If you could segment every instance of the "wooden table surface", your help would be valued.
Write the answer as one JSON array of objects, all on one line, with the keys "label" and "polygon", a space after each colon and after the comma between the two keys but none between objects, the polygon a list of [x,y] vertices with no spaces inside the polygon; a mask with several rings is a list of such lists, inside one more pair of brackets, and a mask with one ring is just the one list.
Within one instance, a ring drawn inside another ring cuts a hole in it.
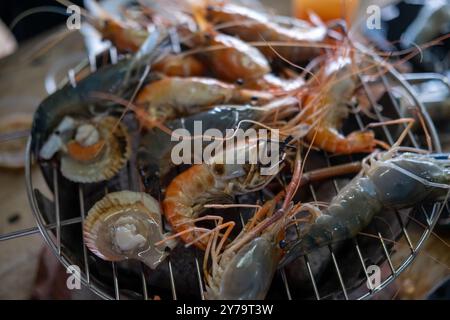
[{"label": "wooden table surface", "polygon": [[[13,112],[26,112],[33,113],[41,100],[47,96],[45,84],[45,79],[49,72],[59,75],[59,70],[66,69],[68,65],[72,65],[83,57],[85,51],[82,38],[78,32],[68,35],[55,45],[51,45],[59,36],[61,29],[49,31],[52,36],[48,39],[48,34],[38,38],[21,46],[17,52],[12,55],[0,60],[0,117]],[[36,271],[38,254],[43,245],[43,241],[40,235],[36,235],[0,242],[0,299],[7,299],[11,298],[28,299]],[[28,201],[26,192],[24,170],[0,169],[0,234],[3,234],[36,226]],[[33,183],[41,190],[47,189],[37,167],[33,169]]]}]

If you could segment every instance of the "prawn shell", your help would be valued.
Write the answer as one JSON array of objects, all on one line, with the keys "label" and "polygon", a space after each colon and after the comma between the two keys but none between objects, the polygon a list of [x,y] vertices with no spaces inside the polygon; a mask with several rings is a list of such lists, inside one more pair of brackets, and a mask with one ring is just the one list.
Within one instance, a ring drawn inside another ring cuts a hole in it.
[{"label": "prawn shell", "polygon": [[98,126],[101,137],[106,140],[101,153],[95,160],[88,162],[83,162],[75,160],[68,155],[61,156],[61,173],[68,179],[74,182],[81,183],[90,183],[108,180],[115,176],[126,164],[130,156],[131,151],[130,142],[130,138],[126,128],[122,123],[117,125],[118,119],[110,116],[103,118]]},{"label": "prawn shell", "polygon": [[[89,211],[84,223],[83,232],[84,241],[89,250],[102,259],[108,261],[121,261],[129,259],[134,259],[141,260],[151,268],[154,269],[163,261],[168,254],[165,252],[163,247],[155,247],[154,243],[163,239],[161,216],[161,210],[158,201],[149,195],[144,193],[128,191],[121,191],[108,194],[94,205]],[[133,223],[140,235],[144,235],[146,241],[144,245],[138,247],[127,251],[123,251],[114,244],[112,237],[112,233],[118,225],[118,221],[123,218],[128,219],[127,223]]]},{"label": "prawn shell", "polygon": [[205,296],[207,300],[263,300],[268,292],[280,258],[281,252],[275,243],[270,240],[263,237],[259,237],[248,243],[238,251],[234,257],[229,260],[221,271],[221,276],[216,276],[216,282],[207,286]]}]

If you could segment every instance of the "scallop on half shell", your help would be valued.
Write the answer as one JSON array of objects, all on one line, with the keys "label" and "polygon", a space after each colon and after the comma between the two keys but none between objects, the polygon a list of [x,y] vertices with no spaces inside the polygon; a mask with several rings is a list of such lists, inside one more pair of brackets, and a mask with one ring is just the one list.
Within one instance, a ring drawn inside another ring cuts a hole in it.
[{"label": "scallop on half shell", "polygon": [[[70,152],[62,154],[61,159],[61,173],[69,180],[80,183],[90,183],[108,180],[115,176],[126,164],[130,155],[130,139],[126,128],[116,117],[108,116],[90,121],[78,125],[76,132],[75,139],[65,145]],[[94,148],[99,148],[96,156],[92,159],[83,157],[83,155],[91,153]],[[88,147],[82,146],[78,141],[88,141]]]},{"label": "scallop on half shell", "polygon": [[173,241],[169,241],[158,247],[154,245],[165,238],[162,228],[161,219],[161,210],[158,201],[149,195],[144,193],[128,191],[121,191],[108,194],[91,208],[85,221],[83,233],[86,246],[96,255],[104,260],[111,261],[121,261],[129,259],[135,259],[141,261],[154,270],[167,256],[166,247],[172,248],[177,244]]}]

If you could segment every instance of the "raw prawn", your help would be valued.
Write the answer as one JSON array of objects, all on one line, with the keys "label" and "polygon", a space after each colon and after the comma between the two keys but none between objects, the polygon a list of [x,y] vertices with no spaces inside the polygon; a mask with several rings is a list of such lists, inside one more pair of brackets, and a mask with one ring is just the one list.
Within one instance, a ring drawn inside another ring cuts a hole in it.
[{"label": "raw prawn", "polygon": [[199,31],[193,35],[183,42],[189,47],[194,49],[198,56],[205,59],[213,74],[220,79],[231,82],[239,80],[254,79],[263,76],[271,71],[269,63],[259,50],[236,38],[220,33],[212,31]]},{"label": "raw prawn", "polygon": [[[130,53],[134,53],[138,51],[150,34],[149,30],[150,26],[143,26],[138,23],[127,21],[123,21],[110,14],[98,4],[95,1],[86,1],[91,14],[96,18],[90,17],[88,19],[100,33],[104,39],[111,41],[116,48],[121,52]],[[199,76],[205,74],[205,66],[198,59],[191,55],[183,55],[174,53],[163,56],[152,65],[152,70],[164,73],[169,76]]]},{"label": "raw prawn", "polygon": [[300,134],[302,138],[305,134],[304,131],[296,133],[298,124],[304,125],[308,125],[310,128],[306,134],[306,140],[314,146],[331,153],[345,154],[369,152],[373,151],[378,142],[375,138],[373,131],[370,130],[353,132],[346,136],[342,135],[338,130],[341,128],[343,120],[349,115],[349,106],[356,96],[359,84],[354,68],[357,57],[343,47],[342,50],[337,50],[325,63],[316,74],[315,77],[311,78],[306,86],[307,90],[303,90],[298,96],[303,107],[299,114],[288,121],[288,126],[284,128],[287,134],[291,134],[295,136]]},{"label": "raw prawn", "polygon": [[145,41],[149,34],[147,30],[129,26],[119,21],[108,18],[101,22],[97,24],[97,28],[100,32],[104,39],[110,40],[116,47],[120,52],[137,52],[141,46]]},{"label": "raw prawn", "polygon": [[[221,246],[209,245],[211,249],[212,262],[211,271],[208,271],[206,266],[204,266],[205,270],[206,293],[205,298],[209,300],[226,300],[230,299],[235,300],[260,300],[264,299],[270,286],[279,261],[282,255],[282,250],[278,247],[280,228],[278,225],[268,229],[253,239],[244,239],[245,232],[251,232],[253,229],[248,229],[250,222],[246,226],[238,238],[237,238],[226,247],[223,253],[220,253]],[[256,215],[260,215],[263,211],[269,217],[273,212],[276,203],[272,200],[267,202]]]},{"label": "raw prawn", "polygon": [[137,106],[145,109],[149,118],[153,120],[163,121],[177,117],[197,113],[213,106],[228,103],[245,104],[254,101],[264,102],[272,98],[271,94],[265,92],[243,89],[238,88],[236,85],[229,84],[210,78],[199,78],[195,77],[189,78],[171,77],[167,77],[160,80],[152,82],[144,87],[138,95],[135,102]]},{"label": "raw prawn", "polygon": [[[149,35],[148,31],[125,26],[115,20],[108,20],[110,19],[104,21],[101,31],[104,38],[111,41],[121,52],[137,52]],[[169,76],[182,76],[186,77],[191,76],[200,76],[205,74],[206,70],[205,65],[192,55],[172,54],[167,54],[152,65],[152,70],[157,71]]]},{"label": "raw prawn", "polygon": [[213,73],[219,78],[226,81],[233,82],[239,80],[255,79],[269,73],[271,70],[269,63],[262,53],[256,48],[239,39],[216,31],[205,19],[203,10],[200,8],[192,8],[193,14],[198,26],[198,31],[194,32],[185,28],[178,28],[184,39],[182,42],[190,48],[194,48],[199,55],[205,58]]},{"label": "raw prawn", "polygon": [[[197,218],[203,210],[204,205],[215,200],[226,199],[236,195],[243,194],[261,189],[269,183],[276,175],[261,175],[261,165],[257,164],[225,164],[224,157],[231,152],[244,159],[250,159],[250,154],[256,153],[263,145],[267,145],[256,140],[252,140],[247,143],[238,144],[235,148],[224,150],[200,165],[195,165],[183,172],[173,179],[167,188],[163,202],[163,207],[164,215],[181,239],[187,243],[191,242],[201,234],[195,227],[195,222],[201,220],[206,220],[208,217]],[[194,244],[201,249],[205,250],[208,240],[204,237],[202,241],[198,241]]]},{"label": "raw prawn", "polygon": [[409,153],[392,155],[393,150],[389,152],[372,155],[366,159],[361,173],[356,177],[333,198],[328,208],[323,211],[316,207],[308,204],[304,205],[303,209],[310,212],[311,216],[315,217],[315,222],[305,227],[298,240],[286,244],[284,249],[286,253],[280,265],[284,266],[300,256],[307,254],[316,249],[330,244],[356,236],[359,232],[371,222],[372,218],[384,208],[401,209],[414,207],[424,201],[441,200],[447,195],[450,188],[450,161],[448,156],[444,160],[436,159],[432,155]]},{"label": "raw prawn", "polygon": [[[300,161],[297,160],[293,177],[285,192],[281,192],[273,199],[265,203],[246,224],[239,235],[220,252],[233,225],[228,226],[223,236],[217,246],[217,233],[210,240],[204,260],[204,268],[206,288],[205,299],[220,299],[247,300],[264,299],[269,289],[279,261],[283,253],[278,244],[279,240],[283,235],[284,227],[290,217],[296,210],[296,206],[292,206],[291,201],[300,182]],[[277,204],[284,195],[284,199],[282,207],[275,211]],[[211,254],[211,271],[208,271],[208,259]],[[224,229],[223,225],[216,229]]]},{"label": "raw prawn", "polygon": [[[143,133],[141,137],[137,155],[137,159],[139,170],[141,174],[146,191],[152,194],[158,194],[160,191],[160,183],[175,166],[171,159],[171,152],[175,146],[179,141],[172,141],[171,137],[167,132],[154,128]],[[164,125],[171,131],[182,129],[188,131],[191,136],[196,136],[194,123],[201,122],[203,131],[211,129],[219,130],[224,137],[226,134],[226,130],[240,128],[245,131],[251,124],[242,120],[251,120],[256,121],[259,117],[259,113],[250,106],[216,106],[208,111],[197,113],[197,114],[168,121]]]},{"label": "raw prawn", "polygon": [[[268,16],[245,7],[230,3],[226,3],[221,5],[211,5],[207,7],[207,19],[222,31],[228,34],[239,37],[245,41],[266,41],[270,44],[272,41],[271,48],[267,45],[260,49],[266,56],[272,58],[276,58],[276,52],[284,58],[295,63],[307,61],[319,55],[320,51],[318,47],[312,45],[321,43],[326,39],[327,29],[326,25],[319,23],[313,26],[306,22],[302,22],[298,20],[296,24],[291,27],[285,27],[275,22]],[[277,43],[285,44],[278,47]]]},{"label": "raw prawn", "polygon": [[120,52],[136,52],[146,40],[149,35],[149,32],[146,27],[142,26],[135,22],[130,20],[124,21],[109,12],[94,0],[86,0],[85,5],[89,12],[86,16],[87,20],[99,31],[103,38],[112,42]]},{"label": "raw prawn", "polygon": [[192,77],[205,75],[206,71],[206,67],[200,60],[191,55],[175,54],[169,54],[163,58],[152,66],[152,70],[160,72],[168,76]]}]

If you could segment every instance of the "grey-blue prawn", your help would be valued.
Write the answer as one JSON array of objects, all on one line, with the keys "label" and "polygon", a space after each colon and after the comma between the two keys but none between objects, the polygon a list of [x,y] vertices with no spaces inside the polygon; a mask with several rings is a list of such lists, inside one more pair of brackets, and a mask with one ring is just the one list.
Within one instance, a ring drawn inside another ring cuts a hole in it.
[{"label": "grey-blue prawn", "polygon": [[381,212],[382,208],[397,209],[412,208],[426,201],[436,201],[444,199],[448,194],[450,187],[450,156],[435,156],[428,154],[410,153],[399,153],[395,147],[389,151],[375,153],[364,159],[362,171],[332,199],[328,207],[322,210],[311,204],[303,204],[301,210],[308,211],[314,219],[314,223],[306,225],[297,240],[288,243],[281,241],[285,251],[280,267],[288,264],[297,258],[324,246],[354,237],[364,228],[369,225],[374,216]]},{"label": "grey-blue prawn", "polygon": [[[279,246],[279,242],[284,233],[284,227],[293,213],[297,212],[298,205],[292,205],[292,197],[301,183],[301,170],[300,159],[296,161],[293,177],[286,189],[278,193],[275,197],[264,204],[246,224],[238,236],[225,246],[229,234],[234,226],[234,222],[229,222],[219,225],[216,230],[226,229],[218,243],[219,233],[215,232],[214,236],[209,238],[203,265],[206,287],[205,298],[211,300],[249,300],[264,299],[269,289],[276,270],[283,253]],[[284,198],[282,205],[277,210],[277,204]],[[210,268],[208,268],[209,257],[211,260]]]}]

